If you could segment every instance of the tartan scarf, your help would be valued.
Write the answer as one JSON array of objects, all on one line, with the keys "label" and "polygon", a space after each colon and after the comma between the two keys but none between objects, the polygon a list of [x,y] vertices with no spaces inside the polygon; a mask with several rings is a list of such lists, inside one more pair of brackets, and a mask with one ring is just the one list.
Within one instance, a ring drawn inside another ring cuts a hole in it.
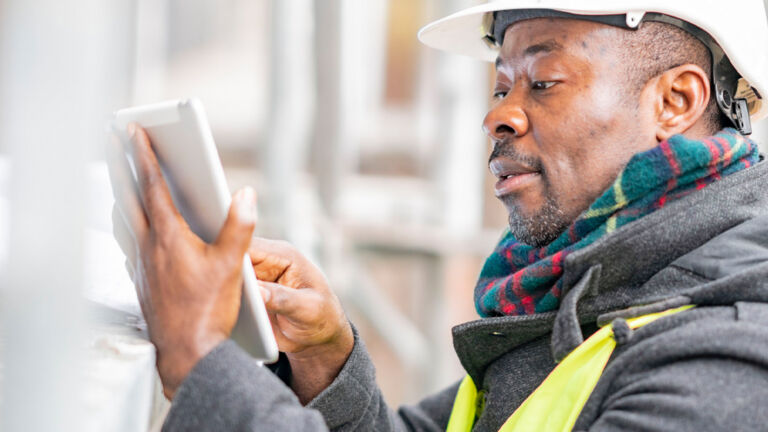
[{"label": "tartan scarf", "polygon": [[663,207],[670,202],[701,189],[723,177],[750,167],[760,160],[757,145],[730,127],[704,140],[692,140],[678,134],[650,150],[634,155],[612,185],[554,241],[546,246],[537,248],[517,241],[507,228],[494,251],[486,261],[479,277],[474,294],[476,308],[481,317],[513,315],[525,315],[555,310],[559,307],[562,291],[563,264],[568,255],[593,243],[600,238]]}]

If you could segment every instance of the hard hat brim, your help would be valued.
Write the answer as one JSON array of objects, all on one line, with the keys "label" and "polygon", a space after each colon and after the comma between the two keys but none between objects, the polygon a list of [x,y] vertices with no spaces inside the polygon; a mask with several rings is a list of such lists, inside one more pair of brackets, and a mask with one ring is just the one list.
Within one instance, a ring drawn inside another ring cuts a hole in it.
[{"label": "hard hat brim", "polygon": [[[753,121],[768,117],[768,104],[765,99],[768,95],[768,80],[763,72],[768,73],[768,57],[763,53],[753,53],[749,59],[745,60],[746,48],[730,40],[735,38],[697,22],[689,12],[677,10],[673,2],[666,0],[644,0],[617,2],[595,2],[568,0],[498,0],[468,8],[428,24],[419,31],[418,37],[421,42],[430,47],[451,53],[463,55],[490,62],[496,61],[499,47],[487,40],[488,25],[492,17],[493,12],[505,10],[538,9],[549,9],[577,15],[607,15],[626,14],[630,12],[656,12],[670,15],[698,25],[708,31],[715,41],[723,47],[737,71],[760,93],[762,101],[759,107],[751,116]],[[751,35],[752,41],[756,46],[768,46],[768,25],[763,24],[764,29]],[[741,16],[742,20],[765,21],[765,6],[759,4],[763,16]],[[739,31],[745,31],[744,25]],[[734,55],[734,51],[738,51],[738,55]]]},{"label": "hard hat brim", "polygon": [[[486,30],[486,16],[495,12],[505,10],[538,9],[543,7],[540,0],[508,0],[506,1],[497,1],[468,8],[426,25],[418,33],[419,40],[427,46],[444,51],[468,56],[485,61],[495,61],[498,54],[498,47],[485,42]],[[625,14],[626,10],[619,8],[613,10],[604,8],[591,10],[587,8],[547,7],[549,9],[580,15],[594,15]]]}]

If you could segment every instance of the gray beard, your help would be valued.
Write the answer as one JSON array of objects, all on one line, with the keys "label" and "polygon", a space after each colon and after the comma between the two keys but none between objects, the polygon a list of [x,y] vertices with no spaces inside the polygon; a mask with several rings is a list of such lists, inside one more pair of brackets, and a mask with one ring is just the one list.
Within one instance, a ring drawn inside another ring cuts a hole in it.
[{"label": "gray beard", "polygon": [[545,204],[538,213],[531,217],[524,217],[518,210],[516,205],[512,203],[506,208],[510,209],[508,221],[510,230],[513,236],[519,241],[534,247],[542,247],[549,244],[560,236],[568,227],[572,223],[566,217],[555,201],[551,198],[548,198]]}]

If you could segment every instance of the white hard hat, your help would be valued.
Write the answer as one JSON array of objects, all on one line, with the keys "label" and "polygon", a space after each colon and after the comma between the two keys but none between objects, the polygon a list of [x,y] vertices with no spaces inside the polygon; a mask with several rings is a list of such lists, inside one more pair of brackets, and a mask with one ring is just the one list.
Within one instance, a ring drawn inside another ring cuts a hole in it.
[{"label": "white hard hat", "polygon": [[[768,20],[763,0],[490,0],[484,4],[469,8],[429,24],[420,30],[419,39],[428,46],[454,53],[467,55],[487,61],[494,61],[498,54],[498,37],[509,24],[525,19],[550,16],[571,17],[594,20],[631,29],[636,28],[644,21],[659,21],[678,26],[698,37],[712,51],[714,92],[719,106],[741,131],[747,134],[751,132],[750,116],[753,122],[768,116],[768,39]],[[503,29],[494,28],[495,21],[504,15]]]}]

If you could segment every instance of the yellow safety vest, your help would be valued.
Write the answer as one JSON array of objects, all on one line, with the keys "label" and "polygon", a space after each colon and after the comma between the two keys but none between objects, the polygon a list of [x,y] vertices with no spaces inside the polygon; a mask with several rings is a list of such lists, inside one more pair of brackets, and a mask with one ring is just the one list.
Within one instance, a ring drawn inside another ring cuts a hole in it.
[{"label": "yellow safety vest", "polygon": [[[606,325],[596,332],[562,360],[542,383],[518,408],[501,427],[500,432],[539,431],[554,432],[571,431],[588,398],[594,389],[616,345],[611,325]],[[469,432],[473,428],[476,414],[478,394],[474,383],[468,375],[460,384],[446,432]],[[691,305],[626,320],[629,328],[636,329],[665,316],[677,313],[694,307]]]}]

